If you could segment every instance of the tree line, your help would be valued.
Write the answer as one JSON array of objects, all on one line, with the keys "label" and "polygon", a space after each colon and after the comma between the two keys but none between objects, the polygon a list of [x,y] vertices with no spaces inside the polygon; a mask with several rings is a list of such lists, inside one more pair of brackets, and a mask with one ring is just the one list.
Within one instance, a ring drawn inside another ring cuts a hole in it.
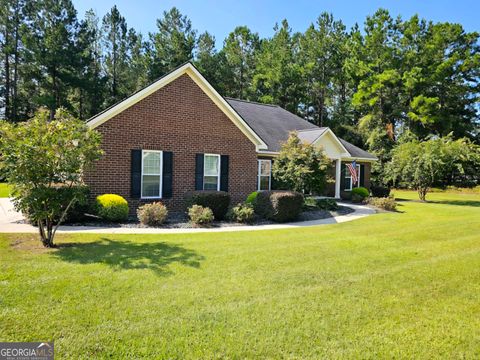
[{"label": "tree line", "polygon": [[380,159],[376,171],[392,158],[392,148],[406,139],[451,136],[455,138],[467,137],[476,143],[480,141],[479,129],[480,57],[478,32],[465,32],[460,24],[436,23],[414,16],[407,20],[392,16],[382,8],[366,18],[363,24],[347,28],[342,21],[325,12],[303,32],[293,32],[286,19],[275,25],[273,37],[263,38],[246,26],[238,26],[225,38],[221,49],[216,49],[214,36],[207,32],[199,33],[193,26],[191,20],[176,8],[164,12],[156,22],[156,31],[144,35],[130,27],[116,6],[101,17],[90,9],[81,20],[70,0],[0,0],[0,109],[5,120],[16,122],[30,118],[38,107],[48,107],[52,120],[57,109],[62,107],[81,119],[87,119],[107,107],[119,101],[187,61],[192,61],[222,95],[254,101],[277,104],[320,126],[329,126],[341,137],[374,153]]}]

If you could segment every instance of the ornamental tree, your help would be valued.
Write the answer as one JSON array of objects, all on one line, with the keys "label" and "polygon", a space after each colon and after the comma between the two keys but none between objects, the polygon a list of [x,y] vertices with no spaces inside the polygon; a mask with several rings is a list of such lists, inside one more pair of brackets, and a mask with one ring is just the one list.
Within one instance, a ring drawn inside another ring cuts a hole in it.
[{"label": "ornamental tree", "polygon": [[299,138],[296,132],[292,132],[286,142],[282,146],[278,156],[273,163],[272,170],[273,177],[287,188],[296,191],[304,193],[316,192],[317,193],[322,191],[326,182],[327,170],[330,163],[323,150],[315,147],[311,144],[303,143]]},{"label": "ornamental tree", "polygon": [[437,184],[443,184],[446,178],[457,177],[461,177],[466,175],[475,176],[480,167],[480,147],[465,139],[452,140],[451,136],[447,136],[442,138],[435,138],[425,141],[413,140],[399,145],[393,151],[393,156],[391,161],[387,166],[387,172],[391,180],[396,184],[401,186],[410,187],[417,190],[420,200],[425,202],[427,194],[431,187]]},{"label": "ornamental tree", "polygon": [[12,187],[12,192],[15,208],[27,215],[30,220],[38,225],[38,229],[41,240],[45,247],[53,247],[55,233],[69,210],[82,194],[81,186],[84,170],[101,156],[100,143],[100,134],[92,130],[83,122],[71,116],[63,109],[57,110],[55,117],[51,121],[48,109],[40,109],[29,121],[17,124],[0,123],[0,169],[5,175],[7,181]]}]

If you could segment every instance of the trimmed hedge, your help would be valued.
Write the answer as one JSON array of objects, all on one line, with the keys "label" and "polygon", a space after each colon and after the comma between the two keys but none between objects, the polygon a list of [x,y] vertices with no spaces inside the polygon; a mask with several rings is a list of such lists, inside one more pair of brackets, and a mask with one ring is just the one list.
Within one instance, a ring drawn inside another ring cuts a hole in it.
[{"label": "trimmed hedge", "polygon": [[353,188],[351,192],[351,198],[352,202],[361,202],[366,198],[369,196],[369,190],[363,187],[356,187],[358,188]]},{"label": "trimmed hedge", "polygon": [[304,201],[303,195],[297,192],[291,191],[266,191],[258,193],[254,206],[255,213],[264,218],[278,222],[284,222],[294,220],[299,216],[302,210],[302,206]]},{"label": "trimmed hedge", "polygon": [[105,220],[115,222],[119,222],[127,220],[129,211],[128,203],[122,196],[114,194],[105,194],[97,196],[96,201],[96,208],[98,216]]},{"label": "trimmed hedge", "polygon": [[255,191],[251,193],[247,196],[245,203],[250,204],[253,206],[255,202],[259,192],[257,191]]},{"label": "trimmed hedge", "polygon": [[195,205],[199,205],[205,207],[207,207],[211,209],[216,220],[223,220],[225,217],[229,208],[230,202],[230,196],[227,192],[221,191],[213,191],[204,190],[200,191],[196,191],[188,192],[185,196],[185,208],[189,208]]},{"label": "trimmed hedge", "polygon": [[371,185],[370,189],[373,197],[377,197],[384,198],[388,197],[390,193],[390,188],[380,185]]}]

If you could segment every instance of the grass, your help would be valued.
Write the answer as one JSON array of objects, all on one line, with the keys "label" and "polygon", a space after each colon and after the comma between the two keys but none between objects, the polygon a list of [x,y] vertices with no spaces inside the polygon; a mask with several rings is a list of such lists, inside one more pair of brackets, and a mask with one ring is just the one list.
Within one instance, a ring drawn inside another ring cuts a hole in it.
[{"label": "grass", "polygon": [[0,198],[4,198],[9,196],[10,189],[8,184],[0,182]]},{"label": "grass", "polygon": [[[402,201],[396,213],[383,213],[347,223],[290,230],[186,235],[63,235],[58,237],[60,248],[53,250],[42,249],[33,235],[0,234],[0,340],[5,341],[34,341],[55,340],[57,358],[427,358],[479,358],[480,351],[480,195],[437,193],[429,195],[430,203]],[[397,198],[416,199],[416,193],[396,191]]]}]

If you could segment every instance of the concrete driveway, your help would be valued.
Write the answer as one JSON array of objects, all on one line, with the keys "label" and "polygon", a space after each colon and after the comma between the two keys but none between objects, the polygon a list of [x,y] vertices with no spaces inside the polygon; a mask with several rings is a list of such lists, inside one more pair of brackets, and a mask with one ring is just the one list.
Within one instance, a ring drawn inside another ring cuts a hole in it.
[{"label": "concrete driveway", "polygon": [[23,215],[15,210],[13,206],[13,204],[9,198],[0,198],[0,230],[2,229],[2,225],[15,224],[22,221],[23,219]]}]

